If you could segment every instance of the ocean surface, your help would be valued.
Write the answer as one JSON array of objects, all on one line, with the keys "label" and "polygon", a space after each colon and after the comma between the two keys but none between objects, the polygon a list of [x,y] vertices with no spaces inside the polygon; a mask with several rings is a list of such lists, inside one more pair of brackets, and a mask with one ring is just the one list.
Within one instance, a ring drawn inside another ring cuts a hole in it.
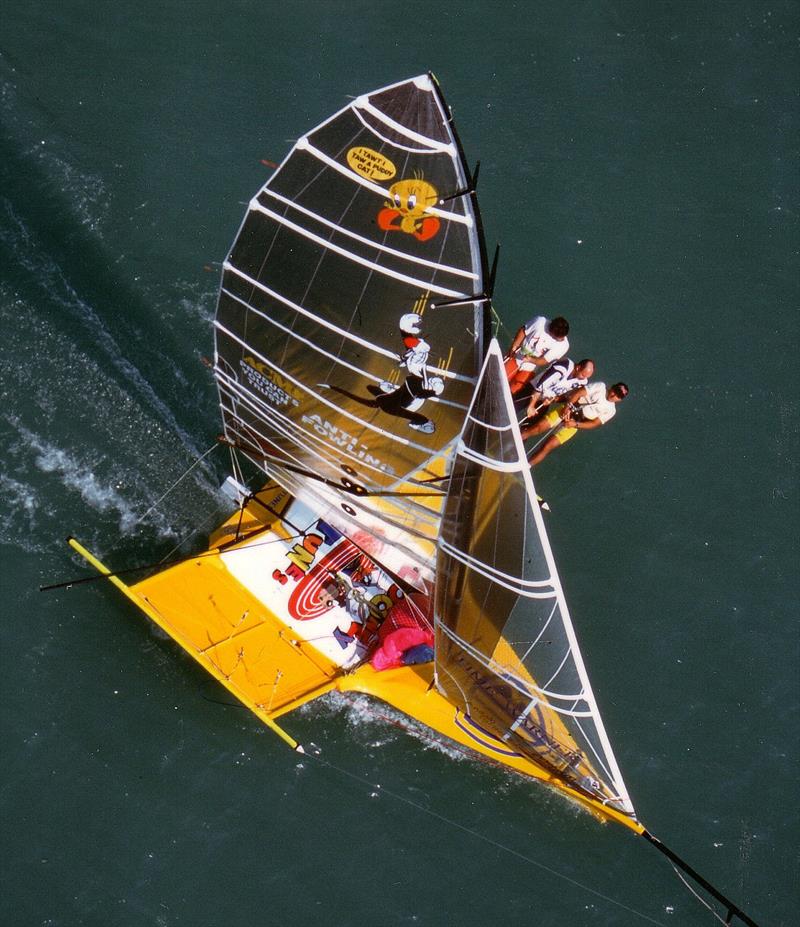
[{"label": "ocean surface", "polygon": [[528,316],[564,314],[572,323],[573,356],[594,356],[603,378],[627,381],[632,392],[610,425],[552,454],[535,475],[552,508],[547,524],[587,666],[632,799],[648,827],[765,926],[799,924],[798,877],[798,304],[798,4],[787,2],[307,2],[6,2],[0,4],[0,549],[2,557],[2,867],[0,923],[13,927],[329,925],[699,925],[718,923],[644,840],[596,820],[546,789],[471,759],[367,700],[327,699],[285,719],[288,730],[322,752],[302,760],[260,725],[110,587],[96,583],[42,594],[39,585],[89,574],[63,541],[72,533],[116,568],[158,560],[222,516],[226,457],[213,452],[153,511],[150,506],[214,443],[219,426],[215,389],[201,358],[213,352],[211,328],[219,270],[248,201],[296,138],[356,95],[430,69],[440,79],[470,161],[481,160],[479,194],[489,248],[502,244],[496,299],[504,345]]}]

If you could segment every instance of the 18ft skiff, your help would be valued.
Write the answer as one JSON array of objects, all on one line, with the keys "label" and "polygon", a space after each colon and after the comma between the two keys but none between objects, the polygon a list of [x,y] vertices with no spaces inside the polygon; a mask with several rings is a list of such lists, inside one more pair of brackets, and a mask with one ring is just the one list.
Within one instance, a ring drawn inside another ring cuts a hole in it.
[{"label": "18ft skiff", "polygon": [[227,446],[268,482],[251,493],[236,465],[237,512],[211,536],[208,550],[128,586],[74,539],[69,542],[225,687],[295,749],[303,748],[276,722],[293,709],[332,690],[368,693],[460,744],[524,774],[546,782],[600,816],[649,839],[744,924],[755,922],[651,835],[638,821],[592,691],[545,530],[496,341],[491,338],[491,281],[472,172],[468,170],[448,107],[433,76],[422,75],[357,98],[301,139],[253,199],[223,269],[216,320],[215,372]]}]

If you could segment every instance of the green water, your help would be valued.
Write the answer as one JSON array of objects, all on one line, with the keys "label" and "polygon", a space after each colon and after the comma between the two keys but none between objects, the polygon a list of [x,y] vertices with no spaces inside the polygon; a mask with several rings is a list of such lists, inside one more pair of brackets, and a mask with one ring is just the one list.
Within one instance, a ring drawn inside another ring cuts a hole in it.
[{"label": "green water", "polygon": [[603,378],[627,380],[632,393],[612,423],[552,454],[535,478],[554,509],[547,524],[588,669],[625,778],[641,819],[761,923],[789,926],[800,916],[796,891],[798,823],[797,470],[798,216],[797,3],[248,3],[38,3],[0,4],[0,227],[2,659],[4,885],[0,921],[12,927],[318,925],[703,925],[717,923],[643,841],[595,821],[545,790],[402,731],[366,701],[319,703],[285,721],[297,738],[319,744],[326,763],[301,761],[244,711],[218,704],[221,691],[109,588],[85,587],[43,595],[38,584],[84,573],[62,542],[72,532],[116,566],[160,557],[216,511],[223,458],[187,481],[165,509],[135,523],[195,458],[213,444],[218,428],[215,390],[199,358],[211,352],[216,274],[250,197],[295,138],[355,95],[431,68],[442,83],[470,161],[481,158],[479,193],[489,246],[503,245],[496,296],[504,342],[531,313],[564,314],[572,323],[573,356],[592,355]]}]

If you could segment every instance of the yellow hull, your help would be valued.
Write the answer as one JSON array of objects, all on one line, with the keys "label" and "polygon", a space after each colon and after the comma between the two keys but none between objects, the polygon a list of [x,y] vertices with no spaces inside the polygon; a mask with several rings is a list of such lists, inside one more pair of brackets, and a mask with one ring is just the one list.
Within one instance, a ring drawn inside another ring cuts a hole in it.
[{"label": "yellow hull", "polygon": [[[287,537],[284,524],[259,503],[250,503],[241,522],[238,512],[212,536],[210,551],[168,568],[130,587],[111,574],[108,579],[176,641],[218,681],[294,749],[303,749],[275,720],[299,706],[330,691],[363,693],[381,700],[433,730],[492,761],[552,785],[602,819],[613,820],[640,834],[645,830],[637,821],[581,794],[474,723],[451,704],[434,687],[432,665],[408,666],[377,672],[366,662],[349,671],[330,649],[305,632],[310,623],[291,622],[259,587],[263,575],[251,584],[242,584],[230,559],[247,546],[261,557],[269,548],[286,550],[295,539]],[[73,538],[69,544],[102,573],[109,574],[107,568]],[[238,525],[245,540],[230,545]]]}]

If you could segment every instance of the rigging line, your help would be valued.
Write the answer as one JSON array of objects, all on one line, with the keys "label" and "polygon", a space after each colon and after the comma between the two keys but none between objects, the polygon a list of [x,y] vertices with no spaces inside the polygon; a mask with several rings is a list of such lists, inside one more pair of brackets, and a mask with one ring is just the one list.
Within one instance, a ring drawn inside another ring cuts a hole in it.
[{"label": "rigging line", "polygon": [[656,849],[669,859],[672,864],[680,868],[695,882],[719,902],[727,908],[727,920],[723,923],[730,923],[734,916],[750,927],[759,927],[751,918],[677,854],[645,828],[641,835]]},{"label": "rigging line", "polygon": [[348,486],[345,482],[336,482],[312,471],[284,461],[266,452],[260,448],[232,442],[220,435],[219,441],[251,454],[255,454],[266,461],[271,462],[283,469],[314,480],[341,491],[357,497],[431,497],[442,498],[445,494],[441,492],[401,492],[377,490],[371,490],[354,483]]},{"label": "rigging line", "polygon": [[673,865],[672,868],[675,873],[683,884],[698,901],[707,908],[718,921],[724,925],[730,925],[730,919],[723,920],[719,915],[694,889],[691,885],[680,872],[677,867]]},{"label": "rigging line", "polygon": [[370,781],[309,751],[306,756],[327,767],[340,773],[372,789],[396,799],[436,819],[462,831],[498,849],[506,852],[584,890],[605,901],[660,927],[665,927],[662,923],[641,912],[574,879],[536,860],[469,827],[428,808],[398,793]]},{"label": "rigging line", "polygon": [[551,427],[548,431],[544,433],[538,442],[527,452],[527,456],[530,457],[553,433],[562,425],[562,421],[560,419],[556,424]]},{"label": "rigging line", "polygon": [[209,525],[214,523],[219,516],[219,513],[223,510],[223,506],[218,506],[210,516],[204,520],[201,524],[196,526],[186,533],[184,537],[162,558],[162,563],[166,561],[188,541],[197,534],[205,534]]},{"label": "rigging line", "polygon": [[161,560],[156,562],[129,567],[107,573],[101,573],[62,582],[38,587],[40,592],[50,591],[84,584],[96,581],[160,567],[170,567],[213,556],[245,549],[249,550],[258,547],[276,543],[283,543],[304,537],[303,533],[268,541],[264,541],[231,550],[229,549],[233,544],[243,542],[269,529],[272,525],[267,525],[254,531],[249,534],[207,551],[170,561]]},{"label": "rigging line", "polygon": [[215,442],[212,446],[199,457],[162,495],[134,524],[134,527],[139,524],[152,512],[157,508],[160,504],[190,472],[210,454],[219,444]]}]

